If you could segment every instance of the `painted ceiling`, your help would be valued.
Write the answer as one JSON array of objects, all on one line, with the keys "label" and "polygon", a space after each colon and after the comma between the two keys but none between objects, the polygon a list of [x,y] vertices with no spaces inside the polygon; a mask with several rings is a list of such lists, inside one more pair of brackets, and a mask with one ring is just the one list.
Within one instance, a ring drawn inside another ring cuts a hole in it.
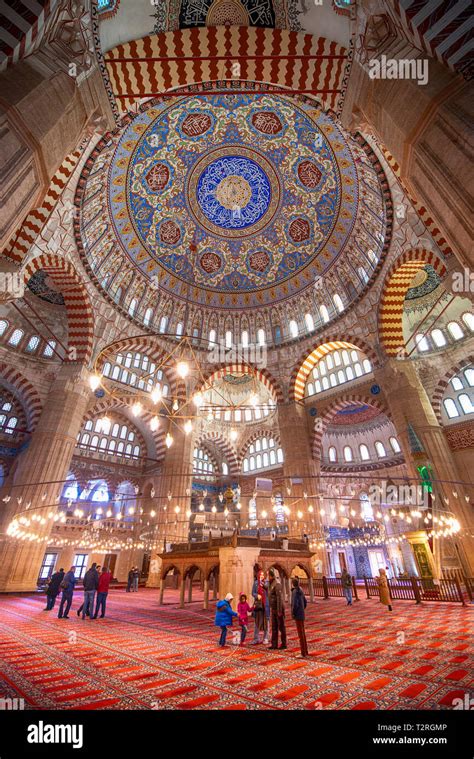
[{"label": "painted ceiling", "polygon": [[259,307],[300,293],[337,264],[354,244],[379,258],[384,238],[384,207],[377,178],[370,164],[364,164],[351,140],[315,102],[272,94],[216,94],[175,98],[153,105],[132,119],[115,142],[96,158],[88,176],[82,200],[81,243],[93,271],[106,290],[123,264],[132,265],[138,276],[179,298],[210,307]]}]

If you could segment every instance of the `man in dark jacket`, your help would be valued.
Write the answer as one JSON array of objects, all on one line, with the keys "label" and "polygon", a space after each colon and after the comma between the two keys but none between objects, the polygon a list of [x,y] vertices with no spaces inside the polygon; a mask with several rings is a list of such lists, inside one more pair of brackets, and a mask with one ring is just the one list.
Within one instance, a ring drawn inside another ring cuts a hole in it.
[{"label": "man in dark jacket", "polygon": [[94,613],[94,601],[99,582],[99,575],[96,568],[96,563],[93,563],[90,569],[85,573],[83,581],[84,595],[84,603],[82,611],[82,618],[83,620],[87,614],[92,620]]},{"label": "man in dark jacket", "polygon": [[292,581],[291,604],[291,610],[292,616],[295,621],[299,639],[301,652],[301,657],[305,658],[309,655],[305,631],[304,620],[305,622],[305,609],[307,604],[305,595],[299,584],[299,580],[296,576]]},{"label": "man in dark jacket", "polygon": [[268,570],[269,586],[269,599],[271,615],[271,620],[272,636],[270,650],[274,650],[278,648],[278,631],[280,631],[281,639],[280,649],[287,649],[287,643],[285,621],[285,613],[281,585],[277,580],[274,569]]},{"label": "man in dark jacket", "polygon": [[74,589],[76,581],[75,572],[75,568],[73,565],[65,575],[60,585],[62,592],[61,601],[58,614],[58,618],[63,618],[67,619],[72,602]]},{"label": "man in dark jacket", "polygon": [[52,575],[50,579],[48,587],[46,592],[47,598],[46,606],[44,610],[52,610],[55,604],[56,598],[60,591],[60,585],[64,577],[64,570],[62,567],[60,570]]}]

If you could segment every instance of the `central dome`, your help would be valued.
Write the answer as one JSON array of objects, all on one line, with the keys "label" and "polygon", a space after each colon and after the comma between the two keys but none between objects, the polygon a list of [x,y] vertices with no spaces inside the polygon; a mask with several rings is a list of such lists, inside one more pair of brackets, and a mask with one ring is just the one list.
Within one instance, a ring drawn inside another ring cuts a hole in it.
[{"label": "central dome", "polygon": [[[106,290],[118,271],[138,270],[132,281],[151,280],[169,295],[208,307],[226,308],[259,307],[288,298],[314,285],[353,244],[355,230],[360,230],[357,243],[368,247],[373,258],[379,257],[384,235],[384,208],[377,178],[368,161],[359,167],[360,149],[314,101],[272,93],[236,93],[175,97],[148,106],[132,118],[97,158],[85,182],[81,223],[82,247],[91,267]],[[100,223],[88,224],[87,203],[93,200],[100,205]],[[360,171],[369,174],[362,196],[370,194],[371,210],[360,196]],[[99,189],[99,175],[107,175]]]}]

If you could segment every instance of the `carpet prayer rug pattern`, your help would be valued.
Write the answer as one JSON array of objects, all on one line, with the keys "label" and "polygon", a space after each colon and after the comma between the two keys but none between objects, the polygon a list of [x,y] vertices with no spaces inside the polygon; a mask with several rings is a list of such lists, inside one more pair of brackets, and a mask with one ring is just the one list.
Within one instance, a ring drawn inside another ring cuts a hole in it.
[{"label": "carpet prayer rug pattern", "polygon": [[375,600],[363,600],[348,608],[342,598],[308,604],[306,628],[311,657],[305,660],[296,659],[299,649],[295,626],[287,612],[288,650],[267,652],[265,645],[249,646],[253,633],[251,626],[245,647],[217,648],[218,628],[213,626],[214,608],[202,610],[202,595],[196,592],[197,601],[179,610],[175,591],[167,591],[167,604],[158,607],[156,590],[146,589],[130,595],[119,589],[109,593],[106,618],[82,621],[75,615],[83,594],[76,593],[69,620],[57,619],[58,603],[52,612],[45,612],[43,595],[5,596],[0,601],[0,698],[24,698],[26,709],[170,709],[174,710],[313,709],[452,709],[453,699],[473,694],[472,608],[454,604],[416,604],[398,601],[392,613]]}]

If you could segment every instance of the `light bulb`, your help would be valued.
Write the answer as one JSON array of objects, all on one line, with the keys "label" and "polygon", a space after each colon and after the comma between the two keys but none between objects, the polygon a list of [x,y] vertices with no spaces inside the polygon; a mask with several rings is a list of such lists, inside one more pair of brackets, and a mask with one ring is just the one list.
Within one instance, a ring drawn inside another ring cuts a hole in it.
[{"label": "light bulb", "polygon": [[203,397],[201,393],[199,392],[194,395],[193,400],[195,406],[199,408],[203,403]]},{"label": "light bulb", "polygon": [[204,503],[200,503],[198,508],[199,508],[200,511],[204,511]]},{"label": "light bulb", "polygon": [[176,368],[178,373],[180,377],[184,379],[187,376],[189,372],[189,368],[188,364],[184,361],[179,361]]},{"label": "light bulb", "polygon": [[241,503],[239,502],[238,501],[236,509],[237,508],[239,510],[241,510]]},{"label": "light bulb", "polygon": [[140,416],[143,408],[141,403],[139,402],[135,402],[132,406],[131,408],[132,414],[136,417]]},{"label": "light bulb", "polygon": [[178,411],[179,407],[178,400],[176,399],[174,399],[172,406],[172,410],[174,411]]},{"label": "light bulb", "polygon": [[174,510],[177,515],[180,511],[180,507],[178,506],[176,506]]},{"label": "light bulb", "polygon": [[153,517],[155,517],[156,513],[154,510],[151,510],[150,512],[150,516]]},{"label": "light bulb", "polygon": [[259,400],[257,395],[256,394],[252,394],[249,400],[250,404],[255,407],[256,406],[258,405]]},{"label": "light bulb", "polygon": [[167,433],[165,441],[168,448],[170,448],[173,443],[173,437],[169,434],[171,433]]},{"label": "light bulb", "polygon": [[154,404],[158,403],[161,399],[162,397],[162,393],[160,387],[157,386],[152,390],[151,395],[151,399]]},{"label": "light bulb", "polygon": [[213,508],[211,509],[212,513],[216,513],[217,511],[217,509],[215,505],[211,507]]},{"label": "light bulb", "polygon": [[234,429],[233,428],[230,432],[230,437],[232,441],[234,441],[236,440],[238,436],[238,432]]},{"label": "light bulb", "polygon": [[261,517],[264,519],[268,518],[267,517],[267,513],[264,509],[261,513]]},{"label": "light bulb", "polygon": [[187,435],[191,433],[193,429],[192,423],[189,419],[185,424],[184,426],[184,430]]},{"label": "light bulb", "polygon": [[159,418],[156,416],[154,416],[150,421],[150,427],[152,431],[156,431],[158,429],[159,425]]},{"label": "light bulb", "polygon": [[94,374],[90,376],[89,381],[90,386],[92,390],[93,391],[97,390],[101,383],[101,379],[102,379],[101,375],[95,374]]}]

